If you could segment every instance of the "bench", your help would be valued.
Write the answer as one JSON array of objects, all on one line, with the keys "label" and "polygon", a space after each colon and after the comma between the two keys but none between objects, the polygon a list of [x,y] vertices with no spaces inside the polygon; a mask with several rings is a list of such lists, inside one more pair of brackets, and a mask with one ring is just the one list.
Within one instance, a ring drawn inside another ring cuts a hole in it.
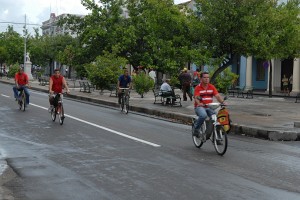
[{"label": "bench", "polygon": [[237,97],[242,98],[244,98],[244,95],[246,95],[246,98],[253,98],[253,87],[251,86],[244,86],[243,88],[239,89],[238,90],[237,95],[238,93]]},{"label": "bench", "polygon": [[240,86],[235,86],[231,85],[228,89],[227,91],[229,96],[234,97],[235,97],[235,93],[238,93],[239,87]]},{"label": "bench", "polygon": [[156,101],[159,100],[160,102],[158,103],[162,103],[163,101],[163,100],[160,94],[161,94],[160,91],[160,89],[155,89],[154,87],[153,92],[154,96],[155,100],[154,99],[154,104],[156,104]]},{"label": "bench", "polygon": [[39,77],[39,85],[46,86],[44,85],[49,85],[49,77],[44,76],[40,76],[42,77]]},{"label": "bench", "polygon": [[175,106],[177,105],[181,107],[182,106],[181,102],[181,98],[180,95],[176,94],[174,96],[174,88],[172,92],[168,91],[158,90],[153,89],[153,91],[155,99],[154,104],[156,103],[157,99],[159,99],[161,104],[164,105],[168,105],[167,102],[168,99],[170,99],[170,104],[171,106]]},{"label": "bench", "polygon": [[95,90],[95,86],[90,83],[89,81],[85,80],[80,80],[79,82],[80,88],[80,92],[86,92],[91,93],[91,89],[93,91]]},{"label": "bench", "polygon": [[297,101],[299,100],[300,102],[300,93],[297,93],[295,103],[299,102]]}]

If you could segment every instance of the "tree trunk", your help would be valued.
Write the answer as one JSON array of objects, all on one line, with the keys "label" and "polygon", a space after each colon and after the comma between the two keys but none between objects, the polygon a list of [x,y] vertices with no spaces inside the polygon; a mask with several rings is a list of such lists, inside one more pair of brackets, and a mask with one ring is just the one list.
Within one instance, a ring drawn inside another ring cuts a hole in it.
[{"label": "tree trunk", "polygon": [[233,61],[233,57],[229,58],[228,59],[225,63],[222,63],[220,67],[215,71],[210,80],[211,83],[213,84],[217,76],[229,66],[232,65]]},{"label": "tree trunk", "polygon": [[270,59],[269,64],[269,68],[270,66],[269,73],[269,98],[272,98],[272,63]]}]

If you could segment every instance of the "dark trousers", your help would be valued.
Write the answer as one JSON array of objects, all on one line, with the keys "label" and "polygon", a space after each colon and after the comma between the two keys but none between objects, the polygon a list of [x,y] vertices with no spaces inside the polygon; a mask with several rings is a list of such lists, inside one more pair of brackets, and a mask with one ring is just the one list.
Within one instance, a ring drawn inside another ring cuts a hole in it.
[{"label": "dark trousers", "polygon": [[190,83],[183,83],[182,85],[183,97],[183,101],[187,101],[187,93],[189,97],[192,102],[192,94],[190,92],[190,86],[191,88]]}]

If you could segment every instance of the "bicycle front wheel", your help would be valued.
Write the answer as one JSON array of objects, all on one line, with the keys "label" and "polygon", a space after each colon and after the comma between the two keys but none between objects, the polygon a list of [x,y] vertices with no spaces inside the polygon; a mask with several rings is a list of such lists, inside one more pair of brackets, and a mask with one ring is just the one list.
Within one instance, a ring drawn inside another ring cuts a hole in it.
[{"label": "bicycle front wheel", "polygon": [[124,94],[121,99],[121,112],[123,112],[125,103],[125,101]]},{"label": "bicycle front wheel", "polygon": [[[194,145],[198,148],[200,148],[203,144],[204,143],[202,138],[199,136],[194,136],[194,125],[195,121],[193,118],[192,127],[192,137]],[[206,127],[206,123],[205,120],[200,128],[200,134],[201,134],[205,133]]]},{"label": "bicycle front wheel", "polygon": [[228,144],[227,133],[224,129],[223,126],[215,126],[213,132],[214,130],[213,141],[214,147],[218,155],[224,155],[226,152]]},{"label": "bicycle front wheel", "polygon": [[128,114],[129,108],[129,96],[125,96],[125,106],[126,110],[125,108],[125,113]]},{"label": "bicycle front wheel", "polygon": [[26,103],[26,97],[24,91],[23,92],[21,98],[22,96],[21,100],[22,98],[21,102],[22,100],[21,105],[21,110],[25,111]]},{"label": "bicycle front wheel", "polygon": [[65,119],[64,114],[64,109],[62,105],[60,107],[60,111],[58,115],[59,119],[60,126],[61,125],[62,125],[64,121],[64,117]]}]

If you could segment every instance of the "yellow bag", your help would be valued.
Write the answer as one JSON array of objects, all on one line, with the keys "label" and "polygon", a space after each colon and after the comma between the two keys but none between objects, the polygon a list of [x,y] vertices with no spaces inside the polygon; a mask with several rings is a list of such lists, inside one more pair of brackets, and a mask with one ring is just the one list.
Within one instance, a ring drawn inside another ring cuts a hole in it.
[{"label": "yellow bag", "polygon": [[229,117],[229,113],[227,109],[224,107],[220,109],[217,115],[217,121],[222,125],[223,125],[225,131],[228,132],[229,132],[231,127],[230,124],[231,121]]}]

